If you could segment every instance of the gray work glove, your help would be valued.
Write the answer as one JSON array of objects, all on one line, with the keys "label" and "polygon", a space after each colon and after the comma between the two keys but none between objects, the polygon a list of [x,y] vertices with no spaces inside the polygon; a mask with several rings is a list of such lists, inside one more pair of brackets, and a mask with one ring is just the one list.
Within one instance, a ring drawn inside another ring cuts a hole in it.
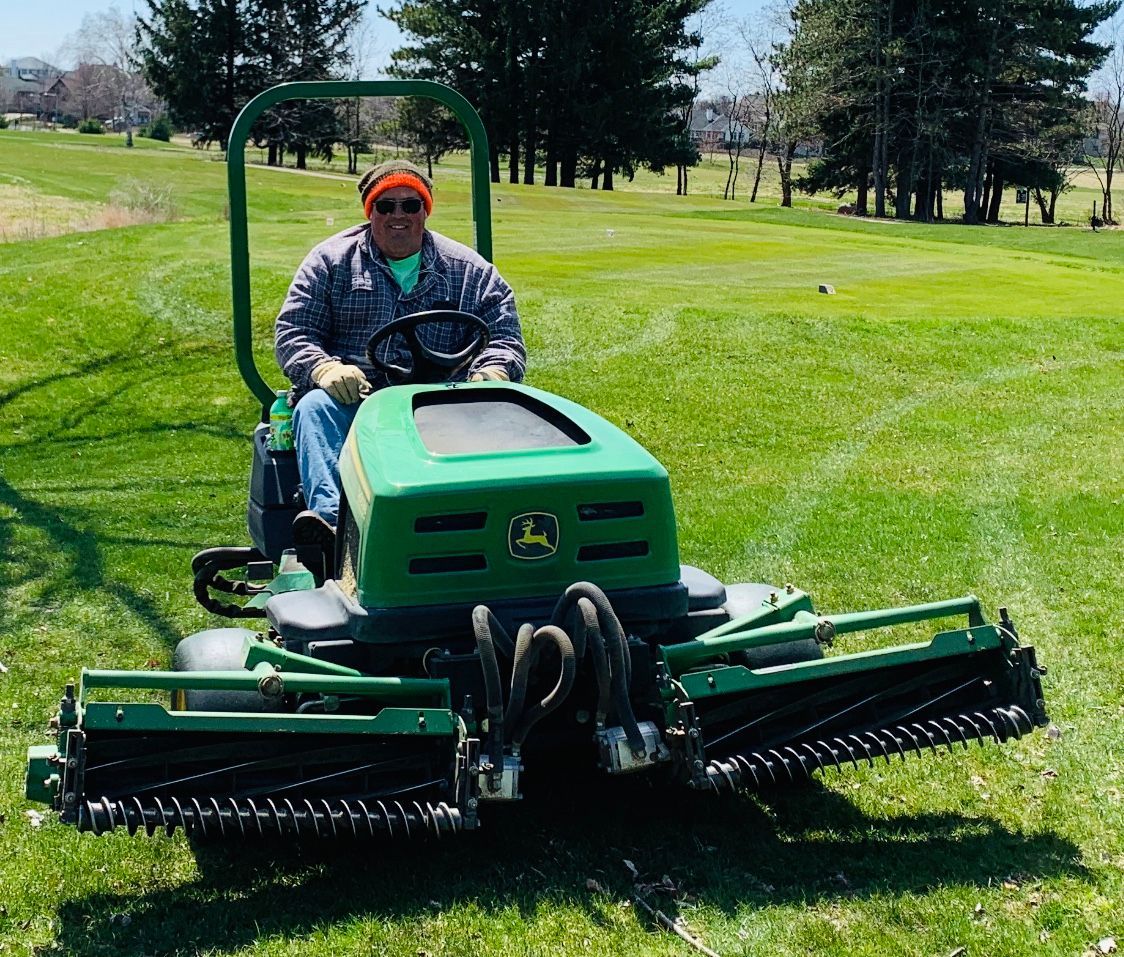
[{"label": "gray work glove", "polygon": [[329,359],[319,364],[312,370],[311,377],[314,383],[341,404],[353,404],[370,393],[370,386],[364,372],[358,366],[347,364],[335,359]]}]

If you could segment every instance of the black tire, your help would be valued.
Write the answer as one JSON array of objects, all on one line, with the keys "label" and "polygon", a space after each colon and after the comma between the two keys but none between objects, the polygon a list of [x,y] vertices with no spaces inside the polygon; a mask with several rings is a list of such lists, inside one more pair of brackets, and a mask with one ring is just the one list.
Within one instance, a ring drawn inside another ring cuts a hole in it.
[{"label": "black tire", "polygon": [[[822,659],[824,655],[823,647],[812,639],[806,639],[766,646],[737,653],[731,656],[735,663],[753,669],[778,666]],[[726,586],[727,600],[724,606],[731,619],[738,618],[759,608],[771,593],[779,593],[783,590],[773,585],[758,583],[745,583]]]},{"label": "black tire", "polygon": [[[256,634],[250,630],[238,628],[222,628],[203,631],[189,636],[178,643],[173,656],[173,670],[178,672],[191,671],[234,671],[243,669],[243,646],[245,638]],[[283,711],[283,704],[280,699],[267,699],[257,692],[229,691],[188,690],[173,692],[173,709],[189,711],[269,713]]]}]

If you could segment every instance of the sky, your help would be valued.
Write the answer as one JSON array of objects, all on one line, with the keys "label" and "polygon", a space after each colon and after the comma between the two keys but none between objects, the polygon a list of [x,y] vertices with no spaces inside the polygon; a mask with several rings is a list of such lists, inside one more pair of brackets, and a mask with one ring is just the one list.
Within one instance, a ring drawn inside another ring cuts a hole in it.
[{"label": "sky", "polygon": [[[29,56],[37,57],[61,68],[73,66],[60,51],[66,38],[78,31],[85,15],[105,12],[115,5],[122,13],[147,12],[147,4],[140,0],[55,0],[47,16],[38,4],[19,0],[0,0],[0,65],[6,66],[14,58]],[[398,34],[394,27],[376,13],[371,1],[366,17],[373,40],[374,56],[371,63],[373,69],[386,60],[387,55],[397,44]],[[714,0],[722,3],[728,16],[735,19],[745,18],[762,7],[766,0]],[[382,0],[383,5],[389,6],[388,0]]]}]

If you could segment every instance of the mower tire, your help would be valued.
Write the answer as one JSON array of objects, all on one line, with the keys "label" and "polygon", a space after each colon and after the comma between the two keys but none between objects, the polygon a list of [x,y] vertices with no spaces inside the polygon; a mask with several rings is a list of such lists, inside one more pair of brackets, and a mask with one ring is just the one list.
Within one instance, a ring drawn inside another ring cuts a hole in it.
[{"label": "mower tire", "polygon": [[[189,636],[178,643],[173,656],[173,670],[178,672],[191,671],[235,671],[243,669],[243,651],[245,638],[254,636],[255,632],[240,628],[221,628],[202,631]],[[271,713],[283,711],[283,702],[278,699],[268,699],[255,691],[222,691],[188,689],[173,692],[173,709],[187,711]]]},{"label": "mower tire", "polygon": [[[750,649],[731,656],[735,663],[754,670],[822,659],[824,655],[823,647],[813,639],[797,640]],[[724,606],[731,619],[743,616],[759,608],[769,595],[782,591],[776,586],[758,583],[726,585],[727,600]]]}]

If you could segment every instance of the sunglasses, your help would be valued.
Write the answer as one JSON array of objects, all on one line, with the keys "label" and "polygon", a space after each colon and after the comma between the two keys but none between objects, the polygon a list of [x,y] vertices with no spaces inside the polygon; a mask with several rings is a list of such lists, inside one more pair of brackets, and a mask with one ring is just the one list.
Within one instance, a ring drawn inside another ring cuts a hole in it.
[{"label": "sunglasses", "polygon": [[375,201],[374,206],[375,210],[381,215],[388,215],[400,208],[403,213],[411,215],[417,214],[423,208],[423,200],[414,198],[398,201],[387,199],[380,199]]}]

